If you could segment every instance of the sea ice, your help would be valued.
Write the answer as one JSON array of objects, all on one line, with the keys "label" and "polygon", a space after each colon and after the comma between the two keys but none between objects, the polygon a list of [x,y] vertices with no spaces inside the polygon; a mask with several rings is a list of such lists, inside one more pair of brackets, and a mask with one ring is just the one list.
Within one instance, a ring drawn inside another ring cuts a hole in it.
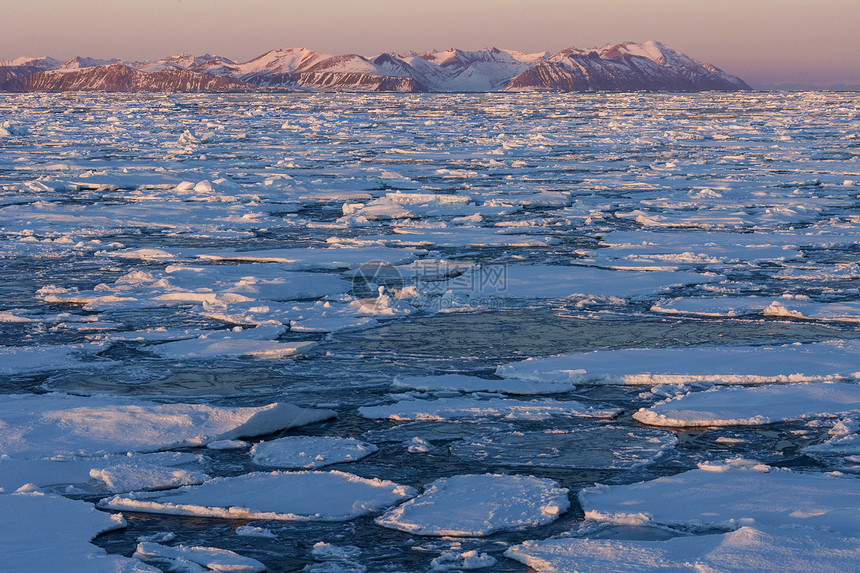
[{"label": "sea ice", "polygon": [[245,330],[240,328],[224,331],[216,331],[202,335],[195,339],[174,341],[150,346],[148,350],[167,358],[208,358],[220,356],[248,356],[257,358],[278,359],[307,351],[317,343],[311,341],[283,342],[265,339],[270,337],[274,338],[286,330],[283,326],[268,323]]},{"label": "sea ice", "polygon": [[200,485],[183,487],[166,492],[136,493],[115,496],[99,502],[99,507],[122,510],[231,519],[245,519],[345,521],[358,516],[376,512],[416,494],[413,488],[378,479],[367,479],[339,471],[321,472],[317,471],[277,472],[258,472],[232,477],[215,478]]},{"label": "sea ice", "polygon": [[0,562],[5,571],[41,573],[48,571],[61,571],[71,573],[158,573],[158,569],[145,565],[137,560],[115,555],[107,555],[103,549],[91,544],[91,540],[101,533],[126,527],[126,523],[121,515],[102,512],[95,509],[92,504],[37,492],[0,494],[0,515],[5,516],[0,522]]},{"label": "sea ice", "polygon": [[200,484],[209,479],[208,475],[198,471],[176,468],[127,464],[121,464],[98,469],[90,469],[90,476],[105,483],[109,492],[126,492],[136,490],[148,490],[167,489],[185,485]]},{"label": "sea ice", "polygon": [[268,528],[248,525],[239,526],[235,531],[238,536],[257,537],[274,539],[278,537]]},{"label": "sea ice", "polygon": [[157,404],[141,401],[131,403],[127,400],[104,397],[82,397],[59,394],[41,395],[5,395],[0,404],[0,453],[15,458],[38,458],[146,451],[204,445],[212,441],[258,436],[331,418],[336,414],[329,410],[307,409],[284,403],[275,403],[260,407],[221,408],[202,404]]},{"label": "sea ice", "polygon": [[828,433],[829,439],[824,442],[806,447],[803,451],[806,453],[828,455],[837,455],[852,456],[860,454],[860,422],[856,419],[846,418],[836,422]]},{"label": "sea ice", "polygon": [[18,347],[0,346],[0,374],[4,375],[52,370],[94,368],[111,365],[113,361],[98,359],[91,356],[105,349],[102,343],[92,344],[75,344],[59,346]]},{"label": "sea ice", "polygon": [[190,547],[182,545],[168,546],[152,542],[140,542],[133,556],[143,561],[161,564],[170,563],[172,571],[188,562],[200,565],[206,570],[231,572],[232,573],[262,573],[267,570],[266,566],[260,562],[228,550],[211,547],[202,547],[198,546]]},{"label": "sea ice", "polygon": [[693,392],[672,398],[634,413],[634,419],[647,425],[670,427],[750,425],[759,425],[824,416],[833,417],[860,411],[860,385],[851,383],[806,383],[786,385],[773,385],[758,387],[717,387],[707,391]]},{"label": "sea ice", "polygon": [[278,439],[259,443],[254,445],[250,451],[253,461],[260,465],[287,468],[298,468],[309,469],[339,463],[359,460],[378,450],[375,445],[350,438],[303,436],[288,436]]},{"label": "sea ice", "polygon": [[860,536],[860,478],[785,470],[734,458],[724,463],[701,463],[699,469],[630,485],[608,486],[599,485],[579,491],[579,499],[587,519],[617,523],[657,524],[701,530],[716,528],[734,529],[745,525],[754,526],[822,529],[855,537]]},{"label": "sea ice", "polygon": [[459,552],[455,550],[445,551],[439,556],[433,559],[431,563],[430,572],[473,570],[495,566],[497,562],[495,558],[485,553],[480,553],[474,550]]},{"label": "sea ice", "polygon": [[787,571],[821,571],[846,572],[855,570],[860,554],[859,537],[836,535],[811,528],[800,529],[775,527],[744,526],[728,533],[673,538],[663,541],[648,541],[605,539],[586,539],[566,537],[524,542],[507,550],[505,555],[522,563],[539,573],[567,573],[591,571],[650,571],[695,573],[705,571],[748,571],[780,573]]},{"label": "sea ice", "polygon": [[498,366],[496,374],[502,377],[547,382],[597,382],[619,384],[655,384],[706,381],[729,384],[739,383],[794,382],[860,378],[860,368],[856,359],[860,351],[860,340],[755,347],[707,346],[693,346],[681,348],[608,350],[543,358],[530,358],[525,361]]},{"label": "sea ice", "polygon": [[524,529],[553,522],[569,508],[568,489],[560,488],[555,481],[537,477],[499,474],[461,475],[439,479],[428,485],[421,495],[387,512],[375,520],[379,525],[420,535],[445,536],[484,536],[498,531]]},{"label": "sea ice", "polygon": [[[135,486],[125,490],[156,488],[167,479],[177,479],[166,477],[174,470],[173,466],[198,464],[203,456],[188,453],[170,452],[115,455],[105,455],[93,457],[71,457],[59,455],[52,459],[22,459],[5,456],[0,456],[0,492],[11,492],[27,485],[53,489],[60,485],[84,484],[90,480],[92,474],[116,466],[125,466],[133,468],[141,481],[137,481]],[[194,470],[180,470],[190,477],[201,473]],[[155,480],[146,480],[145,475],[151,475]]]},{"label": "sea ice", "polygon": [[404,399],[392,405],[364,406],[359,408],[359,414],[372,419],[389,419],[402,421],[421,420],[441,420],[461,418],[490,417],[501,417],[511,420],[544,420],[557,416],[591,417],[598,418],[611,418],[619,414],[621,410],[614,408],[602,409],[585,405],[576,401],[557,401],[548,399],[529,401],[499,398],[482,399],[462,397],[463,398],[441,398],[433,400]]}]

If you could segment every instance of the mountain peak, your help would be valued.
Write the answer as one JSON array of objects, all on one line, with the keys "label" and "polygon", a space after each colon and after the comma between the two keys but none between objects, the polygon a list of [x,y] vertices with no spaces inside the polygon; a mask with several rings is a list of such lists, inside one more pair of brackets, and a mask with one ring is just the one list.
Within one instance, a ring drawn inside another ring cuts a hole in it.
[{"label": "mountain peak", "polygon": [[[118,85],[118,76],[131,77],[118,89],[122,91],[140,86],[174,86],[168,89],[252,89],[248,83],[258,88],[345,91],[398,91],[479,92],[503,90],[613,91],[652,90],[682,91],[750,89],[743,81],[707,64],[703,64],[655,40],[640,43],[629,41],[587,50],[571,47],[552,55],[547,52],[527,53],[494,47],[471,51],[454,47],[443,51],[383,53],[370,58],[355,54],[334,55],[303,48],[277,48],[242,63],[208,53],[201,56],[183,53],[151,61],[123,64],[119,61],[77,57],[63,63],[51,58],[20,58],[0,63],[0,89],[50,89],[36,86],[75,85],[81,90],[96,85]],[[37,84],[26,78],[47,70],[56,70],[66,76],[65,83],[58,84],[49,78],[41,78]],[[132,72],[146,76],[167,70],[158,80],[137,77]],[[113,70],[91,70],[114,65],[124,66]],[[96,78],[112,72],[113,78]],[[180,75],[169,70],[188,72]]]}]

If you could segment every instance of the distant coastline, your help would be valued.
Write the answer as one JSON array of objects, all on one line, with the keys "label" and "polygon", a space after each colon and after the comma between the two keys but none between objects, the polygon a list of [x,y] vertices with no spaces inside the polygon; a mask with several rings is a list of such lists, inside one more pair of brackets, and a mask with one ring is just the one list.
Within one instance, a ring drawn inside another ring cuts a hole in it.
[{"label": "distant coastline", "polygon": [[552,91],[572,92],[633,91],[675,91],[682,92],[751,90],[746,82],[710,64],[699,62],[658,42],[628,42],[591,49],[570,48],[554,54],[547,52],[529,54],[495,48],[477,51],[451,50],[402,54],[384,53],[372,58],[352,54],[330,55],[302,48],[272,50],[243,64],[217,55],[192,56],[184,54],[153,61],[128,62],[78,57],[65,62],[48,57],[0,61],[0,91],[19,92],[111,91],[118,92],[235,92],[265,90],[369,92],[437,92]]}]

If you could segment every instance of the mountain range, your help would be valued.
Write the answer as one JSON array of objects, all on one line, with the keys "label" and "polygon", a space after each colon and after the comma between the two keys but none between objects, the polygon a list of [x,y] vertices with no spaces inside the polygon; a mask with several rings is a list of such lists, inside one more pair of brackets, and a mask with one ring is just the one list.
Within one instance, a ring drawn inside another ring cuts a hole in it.
[{"label": "mountain range", "polygon": [[128,62],[77,57],[65,62],[49,57],[0,61],[0,91],[173,91],[178,92],[280,90],[313,91],[481,92],[492,91],[671,91],[746,90],[751,89],[744,81],[709,64],[701,63],[658,42],[649,41],[642,43],[627,42],[588,50],[570,48],[555,54],[545,52],[529,54],[495,48],[473,51],[455,49],[404,54],[384,53],[370,59],[356,54],[332,55],[306,49],[275,49],[242,64],[213,54],[198,56],[183,54],[152,61]]}]

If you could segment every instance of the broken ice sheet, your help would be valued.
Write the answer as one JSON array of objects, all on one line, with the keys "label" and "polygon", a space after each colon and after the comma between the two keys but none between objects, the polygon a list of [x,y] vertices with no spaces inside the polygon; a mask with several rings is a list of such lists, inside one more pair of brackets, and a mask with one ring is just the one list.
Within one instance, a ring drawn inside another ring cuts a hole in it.
[{"label": "broken ice sheet", "polygon": [[651,307],[652,311],[668,314],[682,314],[718,317],[732,317],[748,315],[757,315],[798,319],[843,322],[860,322],[860,303],[850,301],[846,302],[817,302],[790,296],[784,296],[776,298],[756,297],[683,298],[659,301]]},{"label": "broken ice sheet", "polygon": [[857,537],[860,533],[860,514],[856,511],[860,500],[860,478],[779,469],[747,460],[733,459],[726,462],[700,463],[699,469],[636,484],[613,486],[598,486],[581,490],[578,497],[588,519],[617,523],[637,523],[660,524],[697,530],[712,528],[736,528],[747,524],[757,526],[825,528],[833,532]]},{"label": "broken ice sheet", "polygon": [[99,502],[99,507],[119,510],[232,519],[264,519],[288,521],[345,521],[358,516],[377,512],[417,493],[413,488],[385,480],[364,478],[340,471],[318,471],[284,472],[251,472],[235,477],[219,477],[197,486],[186,486],[166,492],[145,492],[114,496]]},{"label": "broken ice sheet", "polygon": [[445,536],[483,536],[498,531],[524,529],[553,522],[570,507],[566,489],[559,487],[556,482],[543,478],[498,474],[464,475],[441,478],[426,486],[424,493],[389,511],[375,520],[379,525],[420,535]]},{"label": "broken ice sheet", "polygon": [[52,370],[96,368],[116,364],[112,361],[94,358],[93,355],[104,350],[105,346],[101,343],[90,343],[92,344],[49,345],[33,347],[22,347],[0,346],[0,374],[4,375]]},{"label": "broken ice sheet", "polygon": [[136,490],[152,490],[167,489],[187,485],[202,483],[209,479],[208,475],[198,471],[151,465],[120,464],[97,469],[90,469],[90,476],[105,483],[107,490],[113,492],[124,492]]},{"label": "broken ice sheet", "polygon": [[553,430],[518,432],[499,432],[455,442],[450,445],[451,453],[457,457],[495,465],[595,469],[629,469],[652,462],[677,444],[677,438],[669,432],[645,428],[636,428],[616,426],[581,427],[573,430]]},{"label": "broken ice sheet", "polygon": [[251,448],[250,454],[254,462],[260,465],[285,468],[299,468],[310,469],[343,462],[356,461],[370,455],[378,449],[375,445],[351,438],[305,436],[288,436],[279,439],[257,443]]},{"label": "broken ice sheet", "polygon": [[501,398],[484,399],[463,397],[461,398],[441,398],[433,400],[414,399],[404,399],[392,405],[367,406],[359,407],[359,414],[372,419],[388,419],[404,421],[419,420],[443,420],[465,418],[499,417],[509,420],[545,420],[557,416],[612,418],[622,411],[616,408],[599,408],[585,405],[576,401],[558,401],[547,399],[530,401]]},{"label": "broken ice sheet", "polygon": [[266,566],[260,562],[228,550],[211,547],[187,546],[182,545],[168,546],[152,542],[139,542],[133,556],[143,561],[158,564],[169,563],[172,571],[181,568],[188,562],[196,564],[208,570],[219,571],[227,571],[235,573],[262,573],[266,571]]},{"label": "broken ice sheet", "polygon": [[278,359],[302,353],[317,345],[312,341],[281,342],[274,340],[287,329],[278,323],[268,322],[247,330],[239,327],[230,330],[208,332],[196,338],[151,345],[146,349],[166,358],[192,358],[199,359],[223,356],[244,356],[267,359]]},{"label": "broken ice sheet", "polygon": [[829,439],[821,443],[809,446],[803,449],[804,453],[823,455],[834,455],[855,456],[860,454],[860,416],[855,416],[838,420],[828,432]]},{"label": "broken ice sheet", "polygon": [[[204,461],[202,456],[189,453],[171,452],[156,452],[119,455],[106,455],[86,457],[60,455],[46,459],[21,459],[0,455],[0,492],[11,492],[25,486],[35,486],[57,491],[59,487],[71,485],[78,488],[90,489],[92,478],[100,478],[99,473],[110,468],[126,468],[124,473],[131,479],[128,489],[112,489],[108,482],[110,478],[103,480],[104,486],[109,491],[129,491],[133,489],[155,489],[182,484],[175,481],[194,476],[203,478],[204,474],[199,469]],[[118,479],[122,470],[118,470],[108,475]],[[117,480],[114,485],[119,486],[122,480]],[[179,472],[173,477],[173,471]]]},{"label": "broken ice sheet", "polygon": [[613,384],[642,384],[683,383],[706,381],[726,384],[818,381],[830,379],[854,379],[860,376],[857,360],[860,349],[860,340],[846,340],[776,346],[695,346],[676,348],[601,350],[585,353],[535,358],[499,366],[495,374],[502,377],[537,381],[606,383]]},{"label": "broken ice sheet", "polygon": [[[527,542],[511,548],[504,554],[542,572],[558,572],[576,569],[651,569],[689,571],[705,566],[716,570],[746,568],[753,562],[760,571],[813,570],[822,568],[835,571],[854,570],[860,554],[860,516],[856,510],[860,497],[860,479],[779,469],[741,459],[734,459],[724,463],[703,463],[695,470],[636,484],[587,488],[578,494],[587,520],[612,524],[668,526],[681,536],[665,540],[586,539],[575,535]],[[710,533],[715,528],[730,529],[728,533]]]},{"label": "broken ice sheet", "polygon": [[0,515],[7,517],[0,521],[0,553],[3,557],[3,568],[8,571],[74,571],[98,573],[158,573],[158,569],[145,565],[138,560],[116,555],[107,555],[103,549],[89,542],[102,532],[124,528],[126,524],[122,516],[98,511],[92,504],[37,492],[0,494]]},{"label": "broken ice sheet", "polygon": [[644,424],[667,427],[687,427],[749,425],[759,425],[818,417],[835,417],[850,413],[860,412],[860,385],[848,383],[805,383],[801,384],[757,386],[753,387],[717,387],[710,390],[685,394],[659,403],[651,407],[641,409],[633,415],[634,419]]},{"label": "broken ice sheet", "polygon": [[133,402],[111,397],[83,397],[60,394],[40,395],[4,395],[0,405],[0,453],[15,458],[39,458],[147,451],[187,446],[200,446],[212,441],[262,435],[331,418],[336,414],[329,410],[306,409],[285,403],[275,403],[260,407],[223,408],[199,404],[158,404],[142,401]]},{"label": "broken ice sheet", "polygon": [[780,573],[786,571],[853,571],[860,557],[860,538],[832,534],[814,529],[797,529],[769,526],[745,526],[728,533],[673,538],[663,541],[588,539],[566,537],[527,541],[506,550],[505,556],[518,561],[540,573],[564,573],[574,571],[712,571],[753,570],[764,572]]}]

